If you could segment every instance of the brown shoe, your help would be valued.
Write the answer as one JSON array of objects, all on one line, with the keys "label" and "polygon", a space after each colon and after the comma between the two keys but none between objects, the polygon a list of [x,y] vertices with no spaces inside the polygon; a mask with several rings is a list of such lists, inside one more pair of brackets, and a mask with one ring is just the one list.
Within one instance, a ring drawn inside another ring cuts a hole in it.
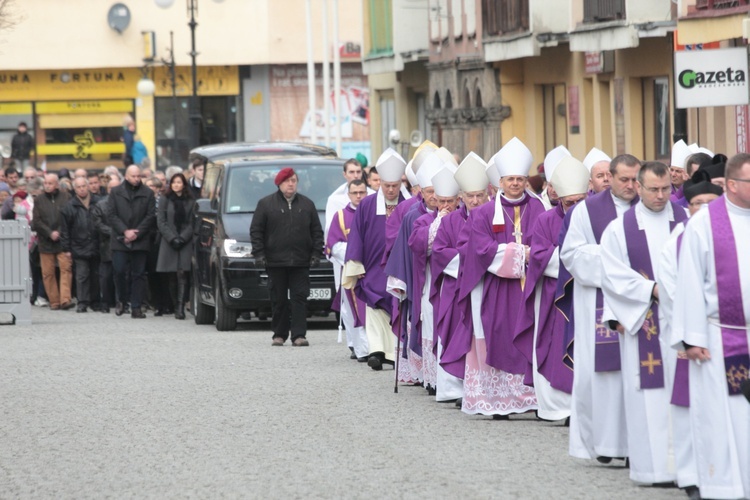
[{"label": "brown shoe", "polygon": [[285,341],[283,338],[279,337],[274,337],[272,342],[272,346],[283,346]]},{"label": "brown shoe", "polygon": [[50,305],[50,310],[58,310],[60,309],[60,305]]},{"label": "brown shoe", "polygon": [[74,307],[75,307],[75,305],[72,301],[68,301],[61,304],[60,307],[63,310],[68,310]]},{"label": "brown shoe", "polygon": [[300,337],[296,339],[295,339],[293,343],[293,346],[309,346],[309,342],[304,337]]}]

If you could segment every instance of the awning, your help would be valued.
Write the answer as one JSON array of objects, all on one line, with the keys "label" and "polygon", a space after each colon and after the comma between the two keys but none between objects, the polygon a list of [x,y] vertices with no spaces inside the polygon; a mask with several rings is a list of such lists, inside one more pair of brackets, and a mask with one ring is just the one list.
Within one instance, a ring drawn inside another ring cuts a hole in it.
[{"label": "awning", "polygon": [[704,17],[678,20],[677,35],[678,44],[685,45],[714,42],[724,40],[743,37],[743,20],[747,18],[746,12],[734,15],[718,17]]}]

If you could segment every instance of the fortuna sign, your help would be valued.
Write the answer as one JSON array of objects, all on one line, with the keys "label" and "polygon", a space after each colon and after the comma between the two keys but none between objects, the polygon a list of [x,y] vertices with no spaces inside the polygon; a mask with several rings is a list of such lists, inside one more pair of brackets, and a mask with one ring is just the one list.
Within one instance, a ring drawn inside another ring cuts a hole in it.
[{"label": "fortuna sign", "polygon": [[708,107],[713,106],[742,105],[749,103],[748,77],[748,57],[747,48],[738,48],[720,49],[704,51],[684,51],[675,53],[675,72],[677,76],[676,95],[676,104],[678,108]]}]

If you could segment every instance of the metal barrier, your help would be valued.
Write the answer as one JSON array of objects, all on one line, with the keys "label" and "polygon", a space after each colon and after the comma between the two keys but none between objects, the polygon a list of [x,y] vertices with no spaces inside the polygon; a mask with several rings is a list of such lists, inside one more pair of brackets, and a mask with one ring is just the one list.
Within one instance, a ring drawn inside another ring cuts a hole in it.
[{"label": "metal barrier", "polygon": [[31,325],[31,310],[30,297],[32,285],[30,272],[29,253],[30,228],[25,220],[0,221],[0,313],[12,314],[14,324],[21,325]]}]

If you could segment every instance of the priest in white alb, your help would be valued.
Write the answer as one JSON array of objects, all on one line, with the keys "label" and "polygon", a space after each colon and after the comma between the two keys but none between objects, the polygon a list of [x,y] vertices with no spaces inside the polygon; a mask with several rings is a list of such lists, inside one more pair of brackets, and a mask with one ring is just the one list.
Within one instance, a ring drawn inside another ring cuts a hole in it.
[{"label": "priest in white alb", "polygon": [[637,185],[640,201],[620,218],[610,224],[604,232],[601,239],[603,275],[602,287],[608,310],[603,319],[611,330],[619,331],[624,401],[630,463],[630,478],[635,482],[649,484],[674,483],[676,475],[671,458],[669,402],[672,394],[665,368],[664,356],[671,343],[659,333],[665,326],[658,303],[659,295],[659,257],[675,226],[687,219],[687,213],[682,207],[670,201],[671,185],[668,167],[661,162],[646,162],[639,171]]},{"label": "priest in white alb", "polygon": [[701,495],[705,498],[725,499],[750,498],[750,405],[742,394],[743,383],[747,384],[750,361],[749,345],[750,341],[750,240],[750,154],[738,154],[728,162],[725,173],[726,181],[725,194],[694,215],[685,229],[680,251],[673,321],[673,344],[679,348],[684,348],[689,359],[689,389],[691,426]]}]

